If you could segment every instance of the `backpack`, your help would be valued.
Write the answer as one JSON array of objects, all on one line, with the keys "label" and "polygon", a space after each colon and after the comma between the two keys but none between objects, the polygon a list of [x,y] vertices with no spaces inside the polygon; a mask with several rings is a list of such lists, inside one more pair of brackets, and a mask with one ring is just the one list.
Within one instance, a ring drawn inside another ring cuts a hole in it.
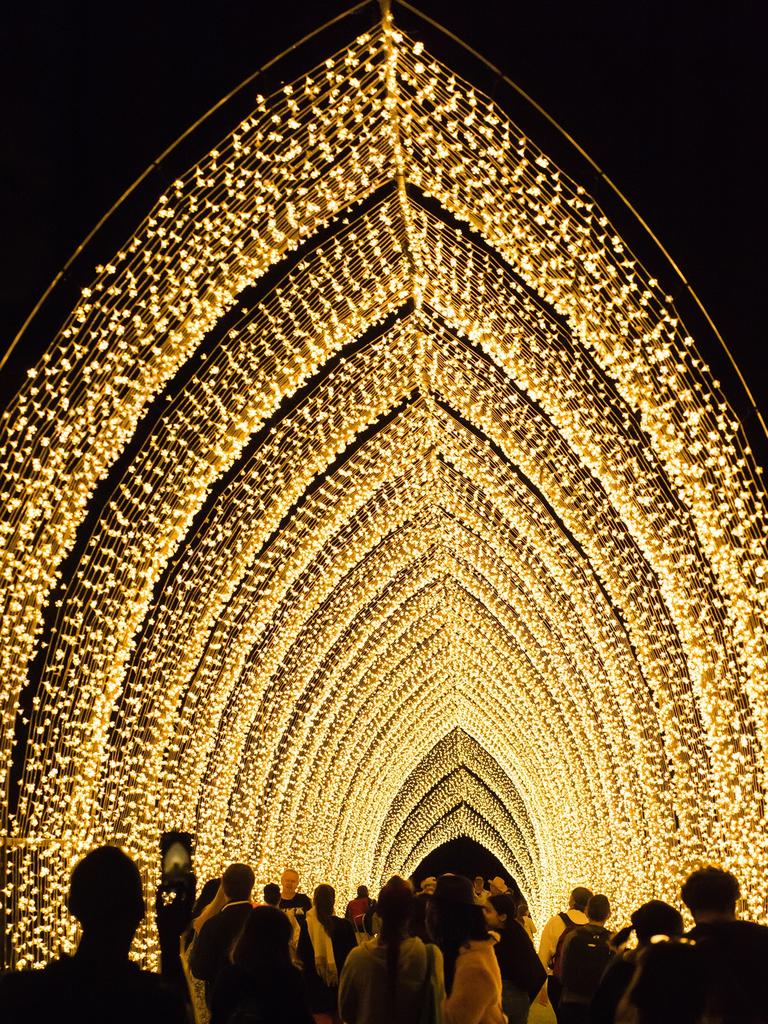
[{"label": "backpack", "polygon": [[367,897],[360,897],[350,902],[348,909],[348,917],[357,933],[366,932],[370,934],[369,927],[372,913],[373,901]]},{"label": "backpack", "polygon": [[572,920],[568,914],[560,911],[559,915],[565,926],[564,930],[559,937],[557,943],[554,955],[552,961],[552,973],[557,979],[561,978],[562,964],[562,954],[565,937],[575,928],[579,926]]},{"label": "backpack", "polygon": [[614,954],[609,944],[610,933],[600,926],[584,925],[573,929],[562,959],[560,976],[563,987],[562,1000],[569,1001],[576,997],[574,1001],[589,1002],[597,989],[607,964]]}]

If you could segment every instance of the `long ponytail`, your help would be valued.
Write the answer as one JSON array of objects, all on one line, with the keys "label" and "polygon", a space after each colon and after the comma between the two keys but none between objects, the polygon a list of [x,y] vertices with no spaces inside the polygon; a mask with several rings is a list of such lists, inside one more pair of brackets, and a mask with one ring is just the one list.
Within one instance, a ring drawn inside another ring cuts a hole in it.
[{"label": "long ponytail", "polygon": [[410,883],[398,876],[393,876],[381,891],[377,905],[377,912],[382,922],[379,940],[386,948],[387,995],[389,1011],[394,1017],[397,1001],[400,946],[406,934],[406,929],[412,913],[414,897]]},{"label": "long ponytail", "polygon": [[333,887],[327,884],[321,884],[316,887],[313,896],[313,902],[316,915],[327,934],[332,938],[334,929],[333,915],[335,903],[335,891]]}]

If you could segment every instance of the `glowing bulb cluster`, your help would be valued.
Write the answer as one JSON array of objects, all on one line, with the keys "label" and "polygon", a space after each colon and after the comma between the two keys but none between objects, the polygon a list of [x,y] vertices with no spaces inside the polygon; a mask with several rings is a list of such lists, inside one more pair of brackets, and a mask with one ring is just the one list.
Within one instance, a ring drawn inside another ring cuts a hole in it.
[{"label": "glowing bulb cluster", "polygon": [[[137,856],[151,888],[158,832],[180,826],[197,833],[199,874],[212,876],[230,859],[251,861],[264,882],[292,863],[307,885],[329,880],[342,890],[410,869],[434,846],[463,832],[477,838],[513,869],[535,915],[550,914],[574,880],[609,891],[620,914],[652,894],[674,899],[682,873],[701,859],[716,859],[738,872],[755,915],[768,916],[762,736],[766,735],[765,493],[739,427],[665,294],[633,257],[593,200],[532,145],[500,109],[395,29],[388,14],[382,24],[255,109],[213,152],[179,179],[94,281],[3,417],[1,560],[6,605],[0,632],[4,780],[14,757],[13,726],[47,602],[59,607],[30,721],[18,812],[4,819],[8,874],[3,884],[17,963],[42,962],[73,936],[61,902],[70,866],[94,842],[119,840]],[[98,486],[145,419],[148,424],[111,496],[95,513],[92,533],[66,586],[56,590],[60,565],[74,544]],[[258,279],[280,263],[287,269],[277,285],[260,289]],[[151,962],[157,945],[148,925],[137,948]]]}]

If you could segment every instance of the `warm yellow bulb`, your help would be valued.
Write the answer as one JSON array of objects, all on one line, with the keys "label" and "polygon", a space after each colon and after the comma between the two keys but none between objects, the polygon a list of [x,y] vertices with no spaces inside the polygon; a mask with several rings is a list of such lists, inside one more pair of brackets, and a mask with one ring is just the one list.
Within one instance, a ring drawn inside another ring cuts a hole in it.
[{"label": "warm yellow bulb", "polygon": [[[93,843],[117,840],[138,857],[149,889],[157,880],[157,833],[175,826],[196,832],[198,875],[211,877],[231,859],[252,861],[261,884],[295,865],[306,888],[328,880],[341,891],[413,869],[432,847],[464,833],[478,839],[511,868],[539,919],[552,912],[575,881],[609,892],[619,917],[653,894],[676,901],[682,874],[705,859],[734,868],[757,918],[768,916],[763,735],[767,735],[765,490],[740,428],[660,284],[643,269],[591,197],[532,144],[498,107],[394,28],[388,14],[380,26],[266,99],[214,151],[174,182],[120,251],[101,267],[0,421],[2,468],[0,674],[3,781],[12,763],[14,722],[48,601],[60,610],[31,713],[19,808],[3,818],[8,870],[3,884],[17,964],[41,963],[75,938],[62,902],[71,865]],[[54,590],[98,485],[133,438],[150,405],[188,362],[194,370],[168,400],[113,491],[64,590]],[[277,286],[242,297],[269,269],[288,268]],[[207,354],[199,346],[226,314],[231,327]],[[136,951],[152,963],[158,947],[148,923]]]}]

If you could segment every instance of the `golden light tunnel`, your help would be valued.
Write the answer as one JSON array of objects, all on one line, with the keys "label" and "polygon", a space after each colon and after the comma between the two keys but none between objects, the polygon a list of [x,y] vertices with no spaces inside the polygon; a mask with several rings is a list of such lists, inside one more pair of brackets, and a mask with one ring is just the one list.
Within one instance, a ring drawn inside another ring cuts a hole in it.
[{"label": "golden light tunnel", "polygon": [[[210,877],[232,858],[249,861],[265,882],[291,862],[309,886],[327,880],[343,889],[413,869],[432,848],[461,834],[477,839],[514,871],[536,917],[553,912],[574,880],[610,893],[620,914],[652,895],[675,898],[681,874],[705,858],[736,869],[758,918],[768,918],[764,805],[766,713],[766,492],[739,425],[664,289],[642,268],[589,194],[558,169],[497,106],[396,28],[387,12],[382,22],[289,86],[257,101],[252,113],[164,193],[125,244],[102,266],[2,417],[2,708],[4,899],[17,965],[43,962],[74,937],[62,900],[72,863],[95,842],[118,841],[137,857],[152,888],[159,832],[179,826],[196,833],[198,874]],[[19,726],[25,741],[17,807],[9,808]],[[28,668],[42,643],[45,663],[28,704]],[[157,942],[147,925],[138,948],[151,961]]]}]

